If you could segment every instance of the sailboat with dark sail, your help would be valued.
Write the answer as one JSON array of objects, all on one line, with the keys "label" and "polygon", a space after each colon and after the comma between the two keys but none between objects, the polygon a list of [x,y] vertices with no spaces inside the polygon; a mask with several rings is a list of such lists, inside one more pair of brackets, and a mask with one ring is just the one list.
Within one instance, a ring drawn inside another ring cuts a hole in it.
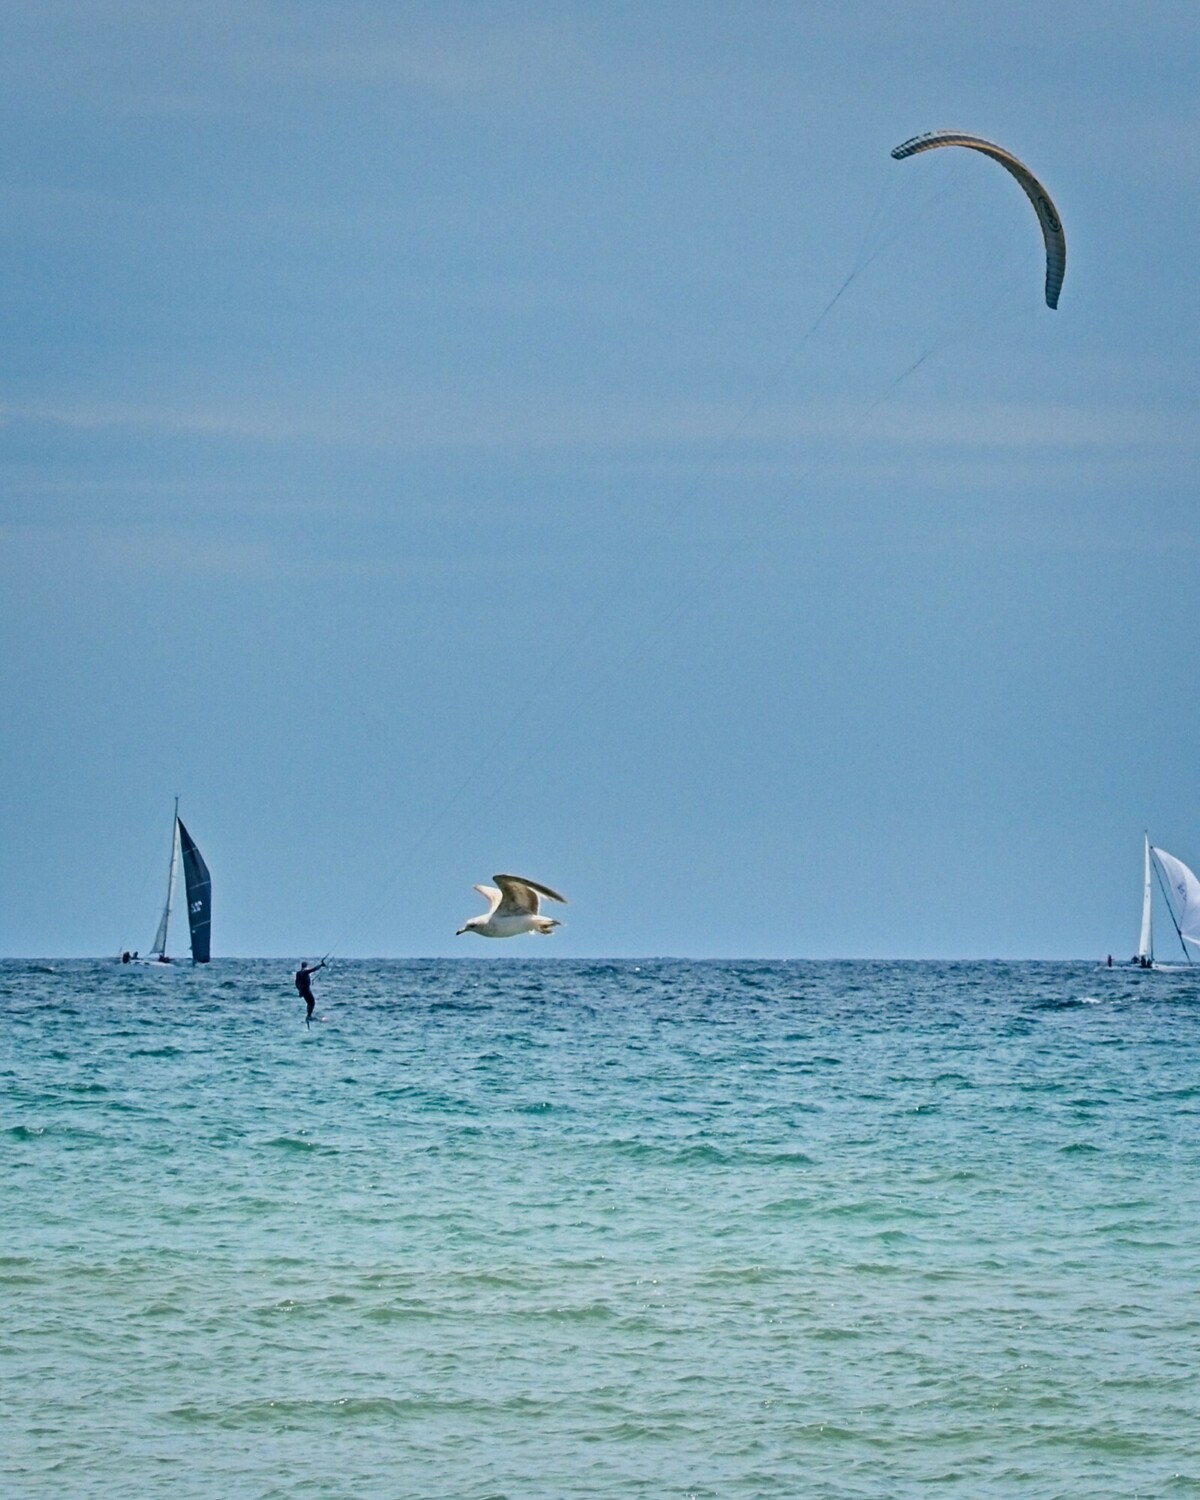
[{"label": "sailboat with dark sail", "polygon": [[171,964],[167,949],[178,867],[182,862],[190,935],[192,964],[208,963],[210,959],[211,907],[212,882],[208,868],[195,842],[178,815],[178,797],[176,797],[171,840],[171,851],[166,898],[148,961],[155,964]]}]

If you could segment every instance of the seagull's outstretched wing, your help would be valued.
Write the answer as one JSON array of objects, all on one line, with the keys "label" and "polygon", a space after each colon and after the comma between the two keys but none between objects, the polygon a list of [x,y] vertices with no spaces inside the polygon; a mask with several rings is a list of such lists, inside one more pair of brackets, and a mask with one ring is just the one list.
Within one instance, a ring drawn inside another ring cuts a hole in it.
[{"label": "seagull's outstretched wing", "polygon": [[502,915],[527,913],[536,915],[539,909],[539,895],[567,905],[566,898],[548,887],[522,877],[506,874],[498,874],[493,877],[503,894],[498,910]]},{"label": "seagull's outstretched wing", "polygon": [[472,887],[489,903],[488,917],[493,914],[502,901],[502,895],[501,891],[491,886],[477,884]]}]

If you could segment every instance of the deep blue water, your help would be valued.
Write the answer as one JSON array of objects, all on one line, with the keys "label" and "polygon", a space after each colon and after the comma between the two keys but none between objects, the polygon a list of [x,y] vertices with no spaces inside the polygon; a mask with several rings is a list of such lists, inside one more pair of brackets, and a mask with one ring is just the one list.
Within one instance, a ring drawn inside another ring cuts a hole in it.
[{"label": "deep blue water", "polygon": [[1171,1496],[1200,1494],[1200,973],[1133,973],[1066,964],[580,962],[508,959],[340,964],[317,980],[321,1021],[307,1033],[287,964],[228,960],[168,973],[88,962],[0,963],[3,1197],[0,1225],[0,1490],[8,1496],[337,1497],[662,1497]]}]

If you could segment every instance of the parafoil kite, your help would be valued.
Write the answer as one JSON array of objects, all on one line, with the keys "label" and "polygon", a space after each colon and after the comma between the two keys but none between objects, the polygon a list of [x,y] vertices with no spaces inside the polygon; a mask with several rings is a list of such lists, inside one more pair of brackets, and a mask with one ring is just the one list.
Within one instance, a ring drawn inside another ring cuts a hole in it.
[{"label": "parafoil kite", "polygon": [[1044,236],[1046,259],[1045,300],[1050,309],[1056,309],[1065,273],[1066,259],[1066,241],[1059,215],[1046,189],[1021,161],[1003,148],[979,137],[948,131],[940,131],[920,135],[901,144],[891,152],[892,158],[900,160],[924,151],[946,146],[961,146],[981,152],[999,163],[1014,177],[1029,199],[1037,215]]}]

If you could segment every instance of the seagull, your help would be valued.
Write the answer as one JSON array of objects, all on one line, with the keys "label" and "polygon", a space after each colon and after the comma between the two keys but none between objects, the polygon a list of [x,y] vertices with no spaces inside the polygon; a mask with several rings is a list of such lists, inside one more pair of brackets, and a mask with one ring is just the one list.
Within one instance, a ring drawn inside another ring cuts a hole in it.
[{"label": "seagull", "polygon": [[549,936],[560,921],[539,915],[540,896],[565,904],[567,899],[548,887],[523,877],[507,874],[498,874],[493,877],[497,887],[476,884],[473,888],[490,903],[487,913],[469,919],[456,935],[471,931],[488,938],[505,938],[528,932]]}]

